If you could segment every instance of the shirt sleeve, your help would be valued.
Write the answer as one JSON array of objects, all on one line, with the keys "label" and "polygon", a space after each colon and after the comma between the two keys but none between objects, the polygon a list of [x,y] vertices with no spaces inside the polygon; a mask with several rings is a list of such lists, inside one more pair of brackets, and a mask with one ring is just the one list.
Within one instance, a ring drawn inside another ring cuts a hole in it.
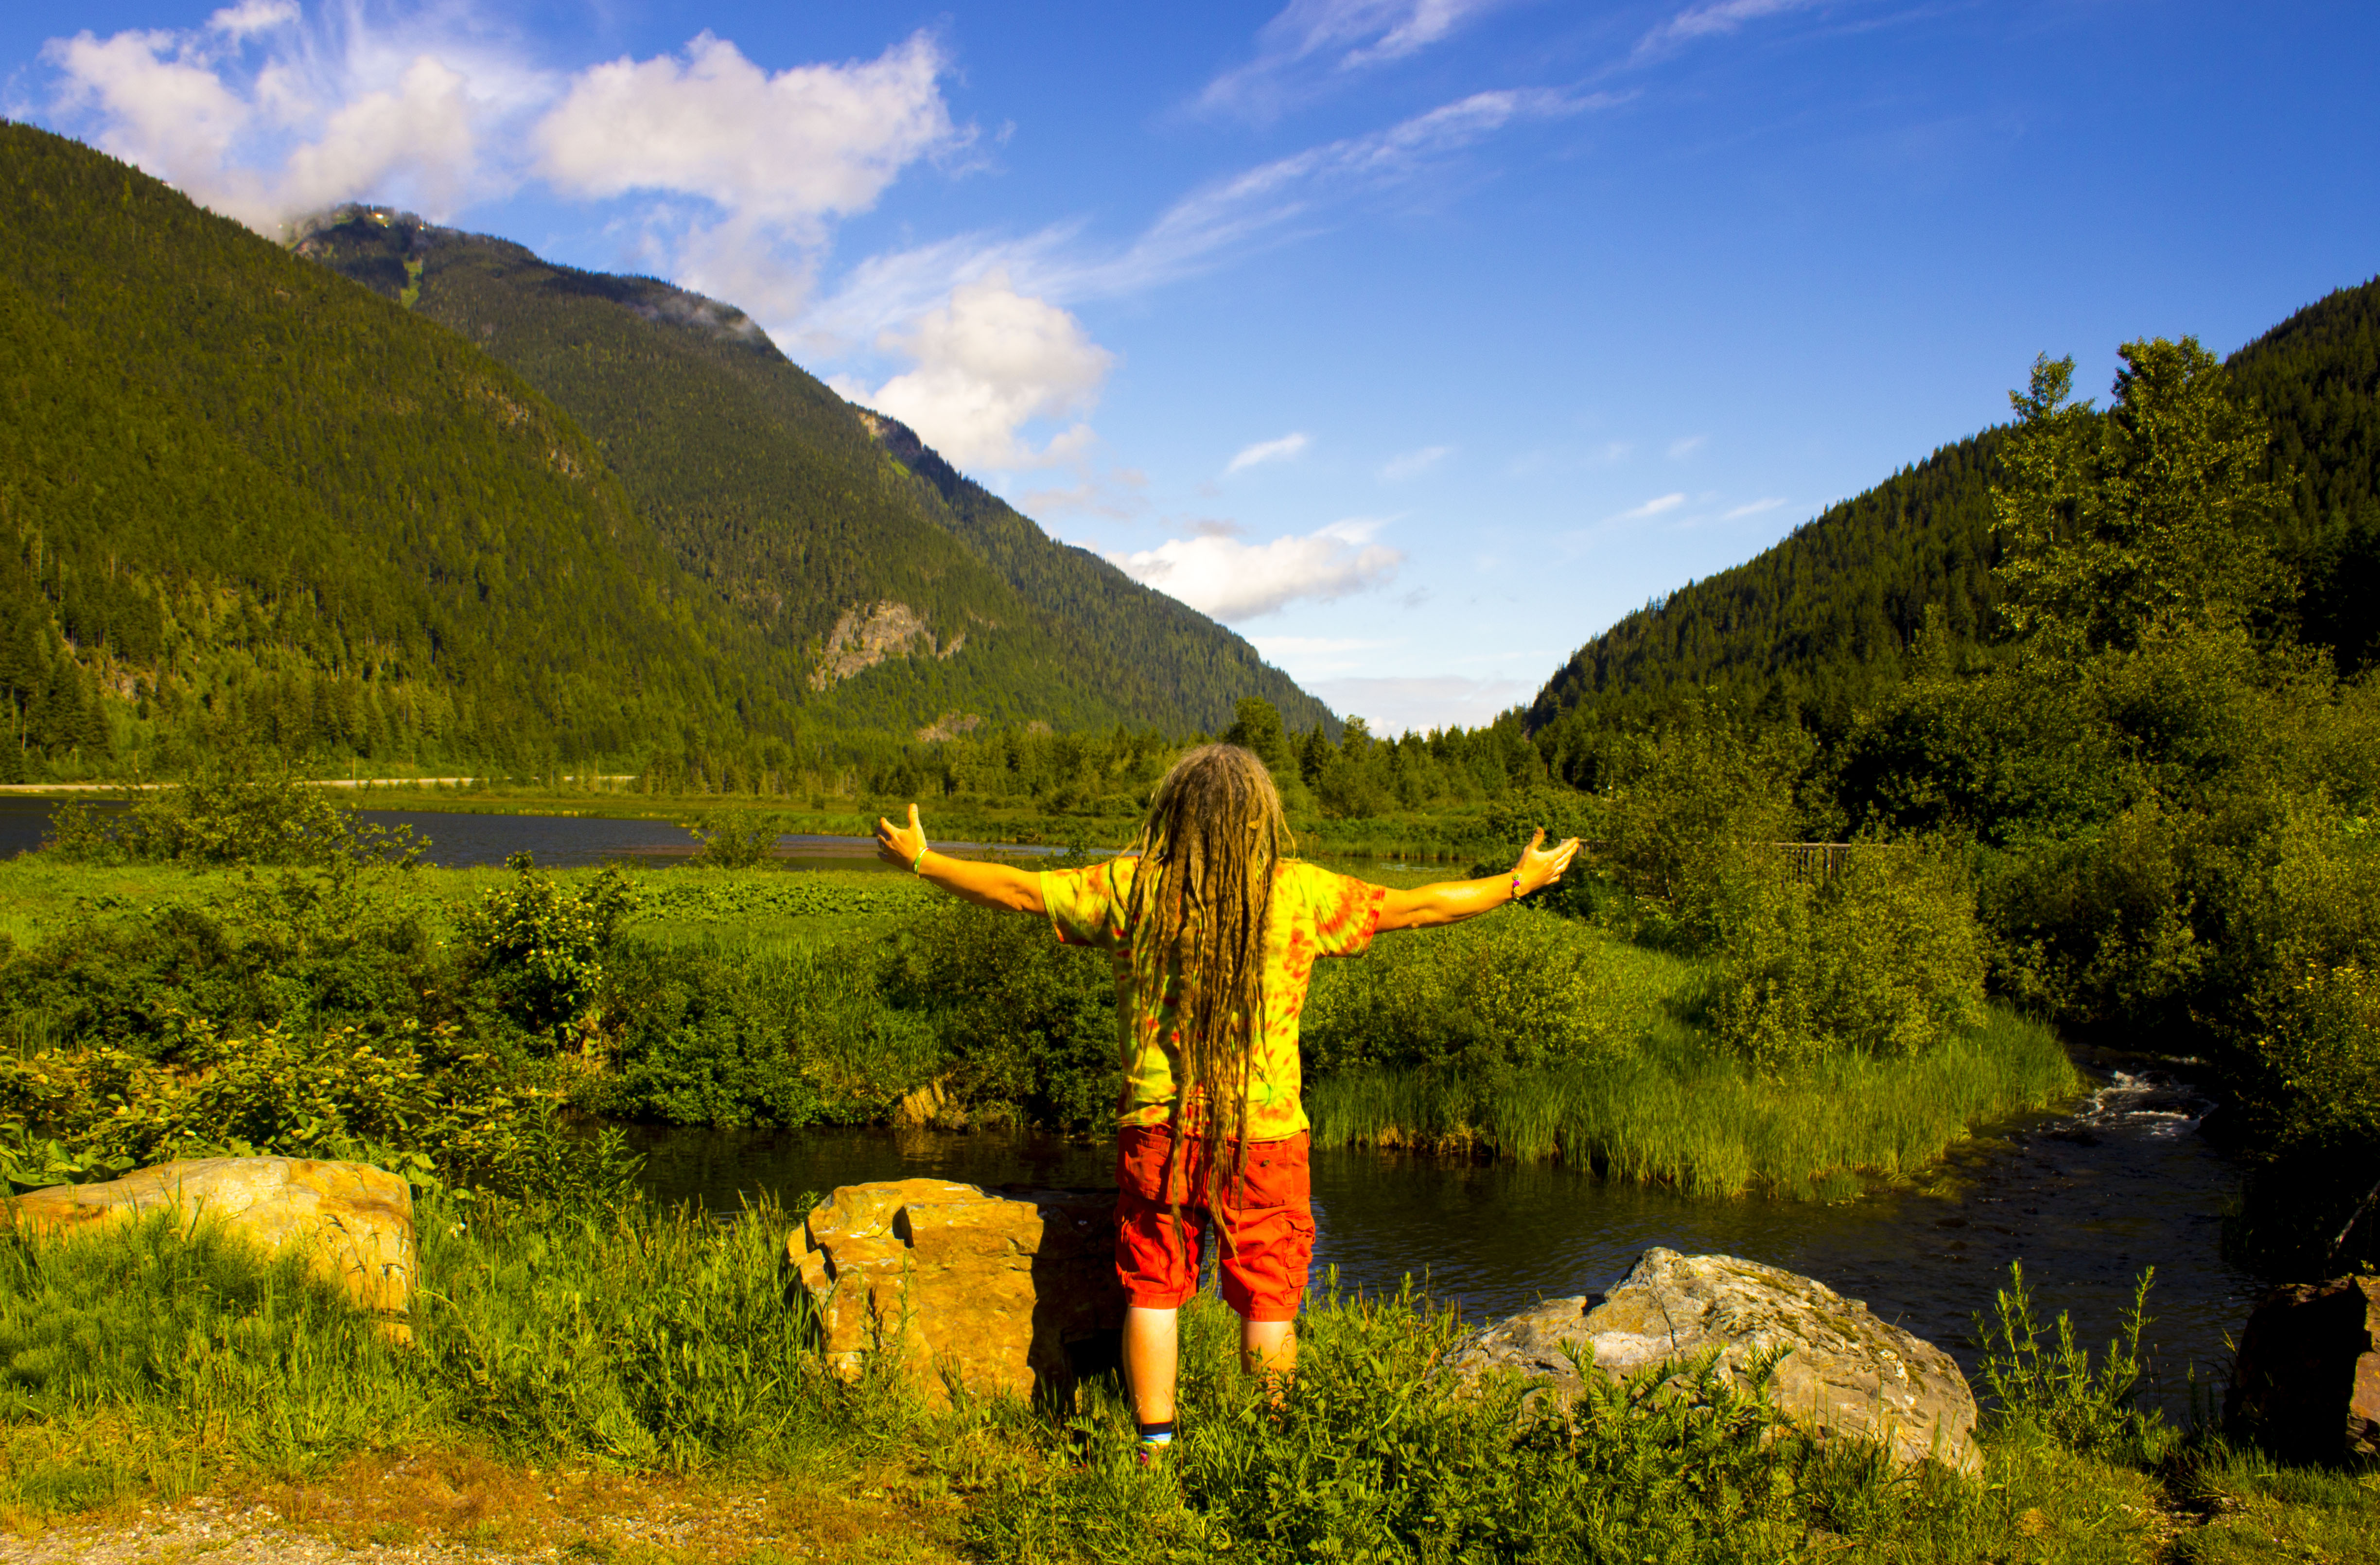
[{"label": "shirt sleeve", "polygon": [[1042,871],[1040,877],[1043,902],[1053,930],[1062,943],[1114,951],[1125,944],[1123,925],[1130,878],[1127,860],[1113,860],[1081,869]]},{"label": "shirt sleeve", "polygon": [[1301,890],[1312,912],[1316,931],[1316,954],[1322,956],[1343,957],[1360,955],[1367,949],[1377,931],[1386,888],[1309,866],[1301,866]]}]

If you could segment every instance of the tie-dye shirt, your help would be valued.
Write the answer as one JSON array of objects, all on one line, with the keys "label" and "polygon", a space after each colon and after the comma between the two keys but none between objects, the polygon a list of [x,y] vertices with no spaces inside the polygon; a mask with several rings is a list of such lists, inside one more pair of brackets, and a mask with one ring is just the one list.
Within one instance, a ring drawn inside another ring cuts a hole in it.
[{"label": "tie-dye shirt", "polygon": [[[1263,970],[1264,1025],[1253,1052],[1246,1140],[1288,1138],[1309,1127],[1301,1098],[1299,1024],[1314,964],[1319,956],[1356,956],[1367,948],[1377,928],[1384,889],[1293,860],[1279,866],[1267,936]],[[1040,884],[1046,909],[1061,941],[1111,952],[1124,1082],[1118,1109],[1122,1126],[1168,1123],[1173,1103],[1178,1047],[1176,983],[1155,984],[1156,995],[1138,993],[1124,923],[1137,858],[1119,858],[1084,869],[1043,872]]]}]

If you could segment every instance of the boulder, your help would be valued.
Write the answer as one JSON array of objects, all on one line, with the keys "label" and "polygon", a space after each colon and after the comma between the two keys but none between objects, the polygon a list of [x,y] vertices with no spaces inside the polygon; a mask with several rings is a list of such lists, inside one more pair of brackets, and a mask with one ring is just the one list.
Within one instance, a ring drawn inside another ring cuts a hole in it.
[{"label": "boulder", "polygon": [[2256,1304],[2242,1332],[2226,1400],[2227,1423],[2282,1454],[2308,1462],[2380,1456],[2380,1277],[2362,1276],[2276,1288]]},{"label": "boulder", "polygon": [[157,1165],[112,1182],[46,1187],[7,1200],[10,1217],[18,1227],[52,1235],[85,1231],[155,1210],[171,1209],[222,1226],[270,1256],[296,1246],[310,1268],[380,1318],[383,1333],[398,1342],[411,1341],[408,1315],[417,1269],[410,1188],[404,1179],[365,1164],[273,1157],[197,1159]]},{"label": "boulder", "polygon": [[946,1405],[952,1386],[980,1395],[1029,1395],[1054,1390],[1115,1360],[1124,1303],[1114,1266],[1114,1191],[983,1189],[929,1178],[839,1187],[788,1237],[787,1252],[820,1328],[821,1352],[835,1373],[856,1381],[874,1356],[890,1354],[933,1406]]},{"label": "boulder", "polygon": [[1768,1388],[1771,1404],[1800,1422],[1884,1446],[1903,1464],[1931,1458],[1965,1473],[1981,1466],[1971,1438],[1977,1410],[1965,1378],[1947,1353],[1872,1315],[1861,1301],[1844,1299],[1815,1280],[1725,1255],[1691,1256],[1658,1247],[1647,1250],[1624,1278],[1604,1292],[1554,1300],[1473,1335],[1448,1356],[1447,1368],[1469,1379],[1498,1366],[1545,1379],[1565,1400],[1584,1389],[1576,1363],[1611,1380],[1624,1379],[1650,1365],[1681,1364],[1716,1348],[1720,1373],[1730,1378],[1751,1359],[1777,1355]]}]

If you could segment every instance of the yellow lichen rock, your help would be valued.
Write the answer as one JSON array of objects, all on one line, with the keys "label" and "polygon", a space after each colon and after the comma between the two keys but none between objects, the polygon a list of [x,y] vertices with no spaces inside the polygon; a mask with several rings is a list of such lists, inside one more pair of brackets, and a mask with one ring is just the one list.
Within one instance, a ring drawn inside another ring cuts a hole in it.
[{"label": "yellow lichen rock", "polygon": [[889,1354],[934,1406],[945,1405],[953,1385],[978,1395],[1028,1395],[1062,1386],[1085,1368],[1111,1355],[1123,1302],[1113,1265],[1113,1192],[1032,1190],[993,1195],[973,1185],[926,1178],[840,1187],[789,1236],[786,1250],[816,1316],[828,1365],[844,1378],[857,1380],[876,1355]]},{"label": "yellow lichen rock", "polygon": [[398,1341],[410,1341],[409,1307],[416,1277],[415,1234],[409,1187],[405,1180],[367,1164],[272,1157],[193,1159],[158,1165],[112,1182],[42,1188],[6,1202],[18,1227],[53,1235],[83,1231],[163,1208],[219,1224],[271,1256],[297,1246],[316,1274],[339,1286],[360,1306],[380,1317],[384,1334]]}]

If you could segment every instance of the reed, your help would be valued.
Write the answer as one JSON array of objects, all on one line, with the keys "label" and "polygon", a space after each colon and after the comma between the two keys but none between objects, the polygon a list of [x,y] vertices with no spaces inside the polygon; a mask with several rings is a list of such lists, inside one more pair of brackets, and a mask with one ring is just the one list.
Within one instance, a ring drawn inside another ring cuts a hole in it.
[{"label": "reed", "polygon": [[1490,1149],[1501,1158],[1560,1159],[1617,1180],[1669,1185],[1696,1196],[1727,1197],[1754,1192],[1818,1198],[1850,1194],[1859,1177],[1913,1174],[1982,1123],[2055,1105],[2079,1089],[2079,1077],[2048,1027],[1997,1008],[1983,1025],[1921,1055],[1888,1059],[1840,1054],[1773,1075],[1708,1050],[1686,1037],[1655,1037],[1633,1056],[1514,1070],[1498,1076],[1451,1071],[1376,1068],[1346,1072],[1307,1086],[1306,1101],[1318,1146],[1362,1145]]}]

